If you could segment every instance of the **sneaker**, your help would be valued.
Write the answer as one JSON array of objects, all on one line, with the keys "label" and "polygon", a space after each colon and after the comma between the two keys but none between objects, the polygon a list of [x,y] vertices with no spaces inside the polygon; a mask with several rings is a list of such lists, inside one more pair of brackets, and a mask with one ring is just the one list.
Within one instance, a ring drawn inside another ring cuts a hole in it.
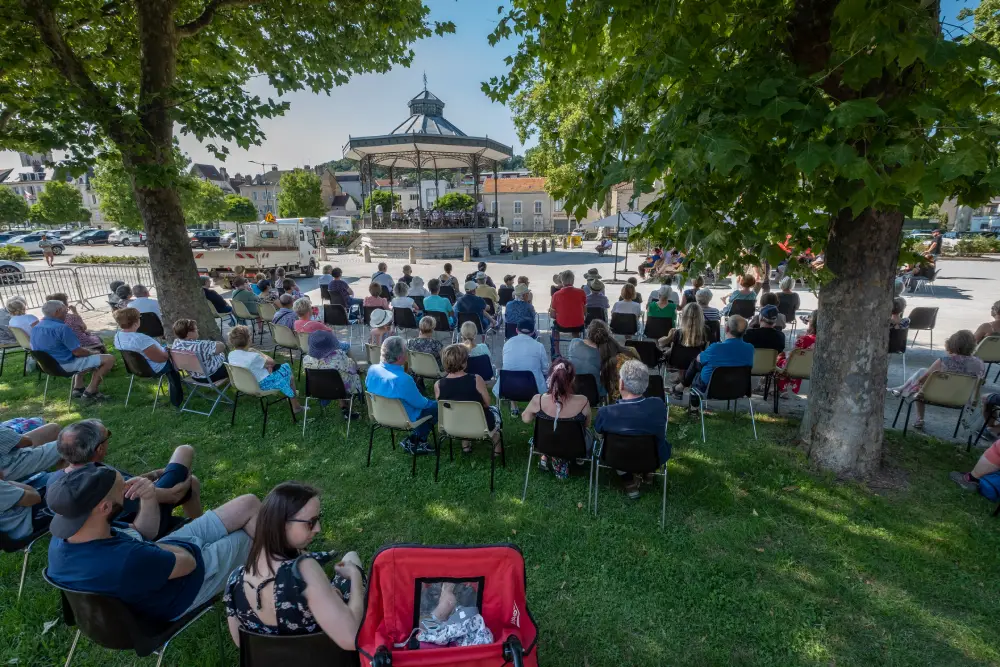
[{"label": "sneaker", "polygon": [[105,400],[109,397],[99,391],[92,394],[85,391],[82,391],[81,398],[88,400],[101,401]]},{"label": "sneaker", "polygon": [[539,470],[544,471],[548,471],[549,467],[547,457],[543,455],[540,458],[538,466]]},{"label": "sneaker", "polygon": [[520,411],[518,407],[516,405],[510,409],[510,414],[512,417],[516,417],[520,415]]},{"label": "sneaker", "polygon": [[426,455],[431,455],[435,453],[434,447],[426,440],[412,443],[412,453],[417,456]]},{"label": "sneaker", "polygon": [[77,399],[82,398],[83,395],[85,390],[81,388],[82,389],[73,389],[72,392],[72,397]]},{"label": "sneaker", "polygon": [[414,455],[415,454],[413,442],[408,438],[406,438],[398,443],[399,447],[405,452],[410,455]]},{"label": "sneaker", "polygon": [[970,473],[962,473],[955,471],[950,473],[949,478],[965,490],[973,492],[978,491],[979,487],[978,480],[973,479]]},{"label": "sneaker", "polygon": [[640,498],[641,494],[639,487],[639,483],[637,480],[633,480],[633,481],[625,485],[625,492],[627,496],[630,500],[637,500]]},{"label": "sneaker", "polygon": [[345,410],[342,413],[345,420],[355,421],[361,418],[360,414],[356,412],[349,412]]}]

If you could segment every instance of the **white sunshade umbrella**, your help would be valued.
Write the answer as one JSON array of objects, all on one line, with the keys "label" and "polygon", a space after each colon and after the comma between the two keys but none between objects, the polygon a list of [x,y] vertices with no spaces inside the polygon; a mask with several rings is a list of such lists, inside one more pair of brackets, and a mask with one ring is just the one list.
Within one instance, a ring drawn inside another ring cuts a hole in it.
[{"label": "white sunshade umbrella", "polygon": [[628,211],[613,215],[591,222],[585,222],[580,225],[583,229],[591,230],[603,227],[628,229],[636,227],[645,223],[648,218],[646,215],[632,211]]}]

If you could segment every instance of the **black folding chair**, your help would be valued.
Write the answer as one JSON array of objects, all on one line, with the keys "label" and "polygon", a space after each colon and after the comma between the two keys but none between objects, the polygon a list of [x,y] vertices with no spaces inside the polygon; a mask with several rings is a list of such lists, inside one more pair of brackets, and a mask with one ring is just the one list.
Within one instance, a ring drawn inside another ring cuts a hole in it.
[{"label": "black folding chair", "polygon": [[612,313],[611,317],[610,326],[612,333],[626,337],[635,336],[638,331],[638,316],[628,313]]},{"label": "black folding chair", "polygon": [[663,376],[658,374],[650,374],[647,388],[643,395],[644,397],[651,398],[657,398],[665,402],[669,406],[669,399],[665,390],[665,382]]},{"label": "black folding chair", "polygon": [[135,378],[138,377],[157,381],[156,392],[154,396],[153,411],[155,410],[161,390],[169,365],[161,373],[157,373],[153,370],[145,357],[140,353],[127,350],[119,350],[123,360],[125,368],[130,375],[130,381],[125,403],[126,408],[127,407],[133,386]]},{"label": "black folding chair", "polygon": [[635,349],[638,354],[641,361],[650,369],[657,369],[662,363],[662,355],[656,343],[651,341],[631,339],[625,342],[625,346]]},{"label": "black folding chair", "polygon": [[599,451],[594,457],[597,461],[594,473],[594,515],[598,512],[599,474],[601,468],[609,469],[642,475],[654,473],[663,477],[661,512],[661,531],[665,525],[665,515],[667,484],[667,461],[660,465],[657,439],[651,435],[624,435],[612,433],[604,433],[602,442],[599,447]]},{"label": "black folding chair", "polygon": [[466,372],[472,374],[479,375],[487,384],[495,379],[495,371],[491,359],[488,355],[482,354],[475,356],[469,357],[467,363]]},{"label": "black folding chair", "polygon": [[434,319],[436,324],[435,329],[436,332],[445,332],[450,334],[454,331],[449,321],[449,317],[446,313],[439,311],[426,311],[424,314]]},{"label": "black folding chair", "polygon": [[499,304],[501,307],[504,306],[514,298],[513,295],[514,288],[505,286],[498,287]]},{"label": "black folding chair", "polygon": [[140,323],[136,333],[142,333],[154,338],[162,338],[165,334],[162,322],[158,316],[152,312],[145,312],[140,314]]},{"label": "black folding chair", "polygon": [[[70,665],[81,634],[85,635],[98,645],[115,650],[133,650],[139,658],[158,654],[157,667],[162,662],[163,656],[170,642],[205,614],[212,609],[217,598],[207,602],[174,621],[160,621],[143,617],[127,607],[121,600],[99,594],[77,591],[63,586],[50,579],[47,569],[42,573],[45,581],[61,592],[63,619],[70,628],[76,624],[78,628],[65,663],[65,667]],[[225,663],[225,658],[221,630],[222,611],[219,615],[218,636],[221,661]]]},{"label": "black folding chair", "polygon": [[719,320],[714,320],[712,321],[707,321],[706,326],[710,333],[709,343],[719,342],[721,339],[721,324]]},{"label": "black folding chair", "polygon": [[380,308],[376,306],[363,306],[363,322],[364,326],[370,326],[370,320],[371,314],[376,310]]},{"label": "black folding chair", "polygon": [[294,665],[294,667],[360,667],[360,658],[357,652],[343,650],[323,632],[299,635],[264,635],[251,632],[241,627],[239,631],[240,643],[240,658],[239,667],[274,667],[282,665]]},{"label": "black folding chair", "polygon": [[70,387],[68,403],[71,407],[73,396],[73,386],[76,377],[80,373],[71,373],[63,370],[61,366],[52,356],[47,353],[42,351],[30,350],[29,352],[36,362],[39,369],[46,377],[45,386],[43,392],[42,408],[44,407],[47,395],[47,390],[50,378],[54,377],[70,379]]},{"label": "black folding chair", "polygon": [[[49,534],[48,525],[38,530],[26,537],[18,540],[14,540],[8,537],[6,533],[0,532],[0,551],[7,553],[12,553],[23,552],[23,561],[19,585],[18,589],[17,600],[19,600],[22,593],[28,565],[29,556],[35,544],[44,537]],[[46,510],[50,515],[52,510]]]},{"label": "black folding chair", "polygon": [[587,307],[586,309],[585,324],[589,326],[592,321],[597,320],[607,322],[607,315],[604,308],[596,307]]},{"label": "black folding chair", "polygon": [[414,314],[412,308],[393,308],[393,321],[395,326],[399,329],[417,331],[418,325]]},{"label": "black folding chair", "polygon": [[889,354],[900,354],[902,359],[902,379],[904,383],[907,379],[906,366],[906,354],[908,334],[908,329],[896,329],[890,328],[889,335],[888,350]]},{"label": "black folding chair", "polygon": [[[348,415],[353,414],[353,403],[355,396],[348,392],[339,371],[332,369],[315,369],[305,368],[305,389],[304,393],[305,399],[303,414],[303,436],[305,435],[308,418],[309,403],[310,399],[314,399],[332,401],[349,400]],[[346,437],[349,438],[351,420],[348,416]]]},{"label": "black folding chair", "polygon": [[332,296],[327,284],[320,284],[321,306],[324,302],[329,301],[332,303]]},{"label": "black folding chair", "polygon": [[915,332],[911,345],[915,343],[917,336],[920,331],[930,331],[930,349],[933,349],[933,331],[936,325],[936,319],[939,309],[936,307],[916,307],[911,310],[909,314],[909,331]]},{"label": "black folding chair", "polygon": [[672,318],[652,317],[646,317],[643,333],[644,337],[656,340],[667,335],[674,327],[674,321]]},{"label": "black folding chair", "polygon": [[586,374],[576,374],[574,384],[574,392],[587,397],[590,408],[597,408],[602,402],[599,391],[599,379],[592,374]]},{"label": "black folding chair", "polygon": [[702,347],[688,347],[682,346],[679,342],[672,345],[669,353],[665,359],[665,364],[669,370],[682,372],[686,371],[688,367],[697,357],[704,348]]},{"label": "black folding chair", "polygon": [[505,322],[504,329],[505,340],[508,340],[517,334],[517,323],[513,322]]},{"label": "black folding chair", "polygon": [[477,313],[459,312],[456,327],[458,331],[465,322],[471,322],[475,323],[478,335],[484,335],[484,331],[482,326],[482,322],[480,317]]},{"label": "black folding chair", "polygon": [[499,377],[500,388],[498,394],[498,401],[505,400],[515,403],[527,403],[538,393],[534,374],[530,371],[513,371],[500,369]]},{"label": "black folding chair", "polygon": [[735,415],[736,404],[740,398],[747,398],[755,439],[758,439],[755,423],[755,419],[751,397],[751,378],[752,366],[743,367],[718,367],[713,370],[706,390],[702,392],[692,386],[690,391],[699,398],[699,411],[701,422],[703,441],[706,441],[704,418],[704,405],[706,400],[722,400],[734,402],[733,409]]},{"label": "black folding chair", "polygon": [[338,304],[323,305],[323,320],[325,324],[331,327],[346,327],[348,334],[349,344],[353,345],[353,323],[351,322],[347,308]]},{"label": "black folding chair", "polygon": [[424,310],[424,296],[414,296],[411,297],[422,313]]},{"label": "black folding chair", "polygon": [[533,436],[529,442],[529,452],[524,487],[522,494],[522,502],[525,501],[532,464],[532,459],[535,454],[568,460],[589,459],[591,464],[588,480],[588,508],[590,504],[594,477],[594,456],[587,453],[585,427],[582,421],[562,419],[557,422],[548,416],[538,413],[535,418]]},{"label": "black folding chair", "polygon": [[456,302],[457,298],[456,293],[454,289],[451,285],[442,285],[439,289],[439,296],[446,298],[453,304]]},{"label": "black folding chair", "polygon": [[739,315],[747,319],[752,318],[756,310],[756,300],[740,299],[730,301],[729,316],[735,315]]}]

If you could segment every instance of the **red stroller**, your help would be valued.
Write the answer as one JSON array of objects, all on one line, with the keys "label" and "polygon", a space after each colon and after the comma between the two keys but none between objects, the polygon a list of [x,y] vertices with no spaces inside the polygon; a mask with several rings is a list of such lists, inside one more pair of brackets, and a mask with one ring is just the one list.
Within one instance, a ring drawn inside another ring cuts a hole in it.
[{"label": "red stroller", "polygon": [[[515,545],[502,544],[475,547],[446,546],[396,545],[385,547],[376,554],[372,564],[364,616],[356,641],[363,667],[500,667],[511,663],[515,667],[537,667],[537,628],[527,608],[525,570],[522,554]],[[487,644],[439,646],[417,639],[426,636],[418,629],[425,629],[442,615],[437,611],[443,605],[448,609],[460,610],[475,607],[493,641]]]}]

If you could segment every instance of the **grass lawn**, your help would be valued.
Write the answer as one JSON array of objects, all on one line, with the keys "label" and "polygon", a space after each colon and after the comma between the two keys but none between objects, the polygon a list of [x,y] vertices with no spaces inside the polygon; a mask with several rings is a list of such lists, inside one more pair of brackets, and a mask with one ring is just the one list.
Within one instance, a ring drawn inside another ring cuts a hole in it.
[{"label": "grass lawn", "polygon": [[[485,445],[451,463],[443,458],[439,484],[432,481],[433,458],[420,459],[417,479],[411,479],[409,458],[389,447],[387,434],[378,436],[372,468],[365,468],[367,428],[356,423],[348,442],[339,412],[331,409],[302,436],[285,409],[275,411],[265,439],[260,437],[261,415],[248,399],[241,407],[237,426],[230,428],[228,411],[212,417],[177,415],[164,400],[151,415],[152,385],[141,381],[128,409],[122,407],[128,382],[120,363],[103,389],[117,399],[99,407],[66,409],[66,380],[53,381],[46,410],[40,408],[41,383],[20,377],[18,364],[9,362],[0,383],[0,416],[41,415],[64,424],[82,417],[100,417],[113,432],[109,462],[134,474],[162,466],[174,447],[187,442],[197,448],[195,471],[202,481],[206,508],[248,491],[263,497],[275,484],[294,478],[323,489],[324,521],[318,547],[357,550],[367,562],[381,545],[396,542],[467,544],[513,542],[526,556],[529,607],[540,629],[540,663],[547,666],[720,665],[982,665],[999,664],[997,558],[1000,548],[1000,526],[984,499],[963,493],[946,478],[949,470],[969,468],[977,456],[916,435],[905,442],[890,435],[887,460],[905,484],[881,490],[837,482],[811,470],[794,444],[795,424],[763,414],[758,421],[760,441],[754,441],[748,417],[720,413],[708,420],[709,441],[703,445],[696,422],[675,409],[669,430],[673,446],[665,531],[659,531],[660,498],[655,488],[633,504],[604,476],[598,518],[588,515],[586,474],[563,483],[534,470],[526,504],[520,502],[529,430],[519,421],[508,432],[507,469],[498,471],[496,497],[488,496],[489,455]],[[58,596],[40,577],[47,560],[45,542],[32,555],[23,600],[14,604],[21,558],[5,554],[0,561],[0,664],[53,665],[64,661],[74,633],[60,623],[44,632],[45,622],[58,620]],[[218,665],[219,656],[212,614],[171,644],[164,665]],[[133,665],[136,656],[102,649],[82,639],[74,665]],[[227,664],[237,664],[237,652],[226,637]]]}]

